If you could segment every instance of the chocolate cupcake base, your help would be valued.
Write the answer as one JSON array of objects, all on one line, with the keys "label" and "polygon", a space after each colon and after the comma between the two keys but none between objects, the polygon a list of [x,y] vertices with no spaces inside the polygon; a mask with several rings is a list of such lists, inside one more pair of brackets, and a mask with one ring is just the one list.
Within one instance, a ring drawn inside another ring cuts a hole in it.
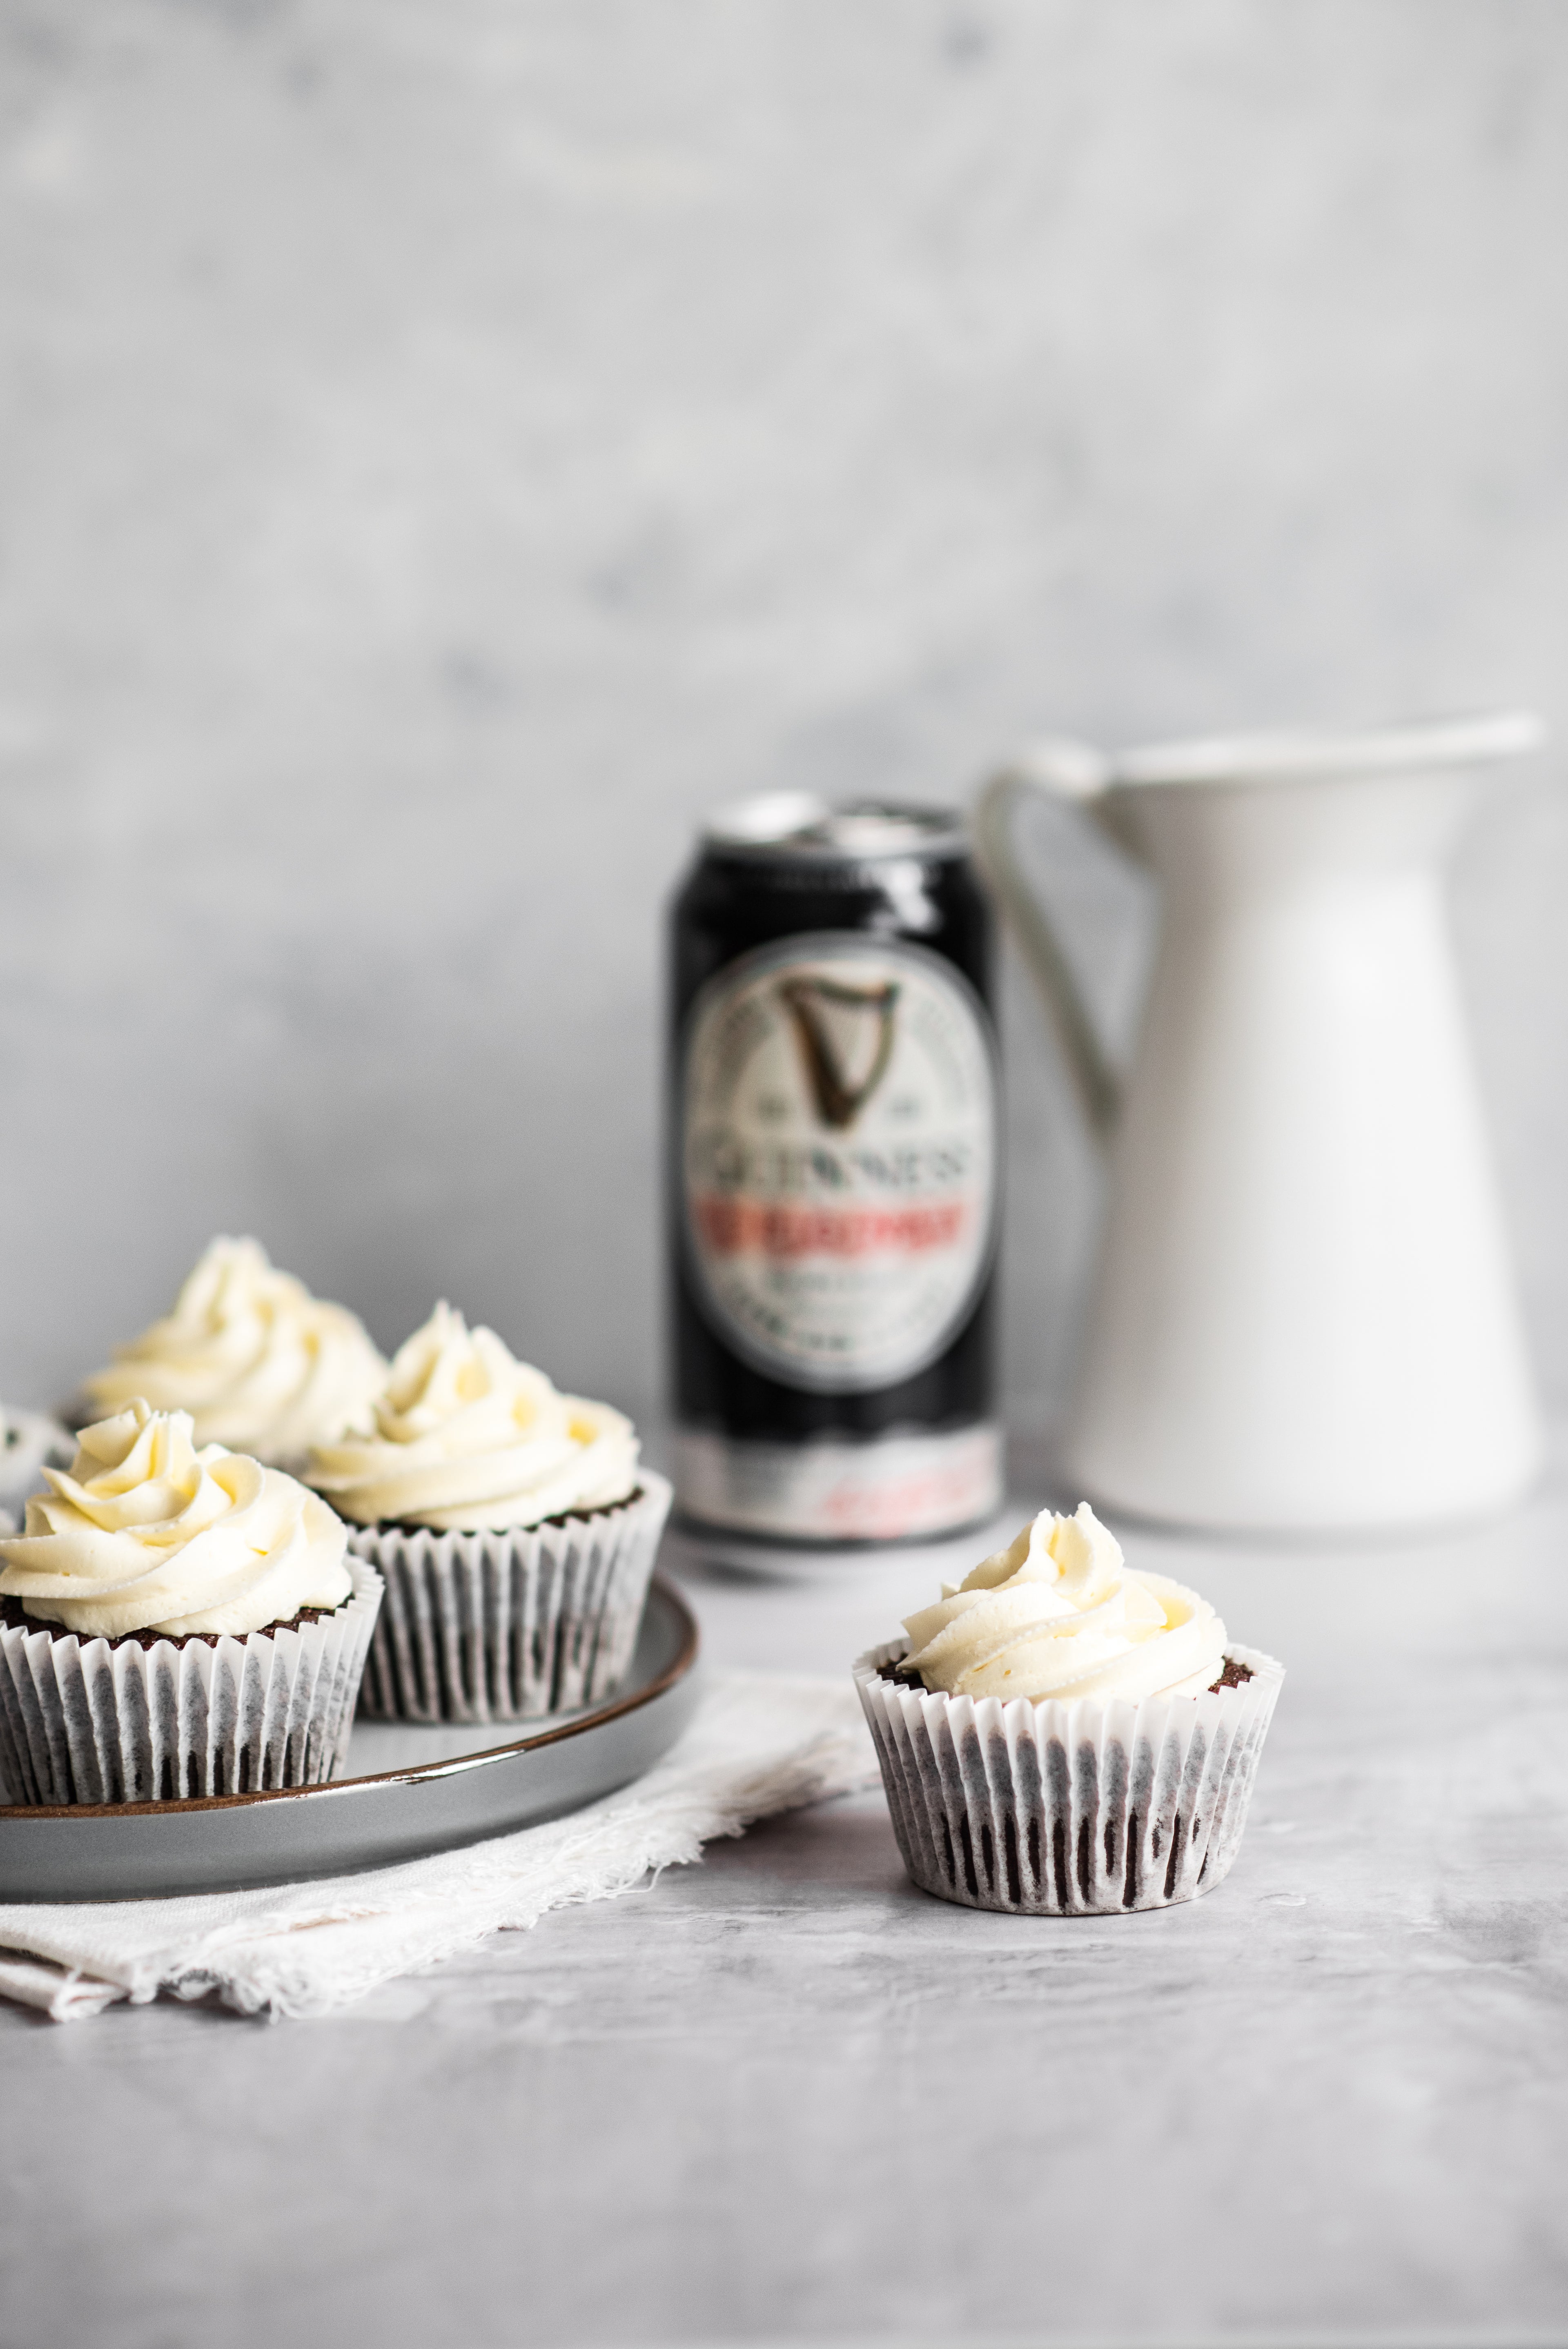
[{"label": "chocolate cupcake base", "polygon": [[623,1502],[522,1529],[444,1534],[416,1526],[353,1527],[350,1550],[376,1564],[386,1582],[386,1598],[370,1648],[359,1708],[369,1718],[435,1723],[524,1720],[603,1702],[616,1694],[630,1665],[649,1580],[672,1494],[666,1479],[644,1470],[638,1491]]},{"label": "chocolate cupcake base", "polygon": [[907,1651],[899,1640],[862,1656],[854,1675],[877,1748],[900,1852],[912,1881],[932,1894],[961,1904],[1023,1914],[1111,1914],[1170,1905],[1211,1889],[1227,1873],[1239,1847],[1262,1745],[1283,1678],[1282,1667],[1262,1652],[1232,1646],[1227,1659],[1249,1671],[1196,1697],[1166,1695],[1137,1700],[1027,1701],[951,1697],[885,1676]]},{"label": "chocolate cupcake base", "polygon": [[350,1556],[351,1596],[331,1611],[303,1610],[293,1622],[244,1635],[86,1637],[26,1619],[0,1622],[0,1775],[6,1801],[31,1806],[167,1801],[322,1783],[333,1775],[345,1755],[363,1664],[382,1590],[375,1569]]}]

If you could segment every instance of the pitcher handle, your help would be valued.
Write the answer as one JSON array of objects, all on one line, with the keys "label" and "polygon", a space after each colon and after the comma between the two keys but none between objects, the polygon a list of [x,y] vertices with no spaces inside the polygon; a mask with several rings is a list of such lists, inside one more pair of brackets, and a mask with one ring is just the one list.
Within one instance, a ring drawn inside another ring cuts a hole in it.
[{"label": "pitcher handle", "polygon": [[1086,805],[1100,797],[1111,779],[1109,761],[1089,744],[1061,738],[1031,745],[985,784],[975,807],[973,833],[978,862],[999,904],[1006,924],[1036,981],[1093,1134],[1103,1143],[1115,1125],[1120,1104],[1120,1081],[1102,1045],[1068,960],[1019,863],[1012,837],[1013,815],[1024,794],[1033,790],[1054,801]]}]

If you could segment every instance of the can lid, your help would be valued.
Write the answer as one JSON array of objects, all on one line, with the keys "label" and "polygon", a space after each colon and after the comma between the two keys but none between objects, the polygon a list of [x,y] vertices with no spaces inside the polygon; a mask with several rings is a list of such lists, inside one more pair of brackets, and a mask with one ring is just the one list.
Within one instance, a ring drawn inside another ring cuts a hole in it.
[{"label": "can lid", "polygon": [[705,821],[702,836],[705,844],[727,855],[814,862],[861,863],[909,856],[954,856],[963,853],[968,843],[965,819],[957,810],[867,800],[837,806],[805,791],[757,793],[720,807]]}]

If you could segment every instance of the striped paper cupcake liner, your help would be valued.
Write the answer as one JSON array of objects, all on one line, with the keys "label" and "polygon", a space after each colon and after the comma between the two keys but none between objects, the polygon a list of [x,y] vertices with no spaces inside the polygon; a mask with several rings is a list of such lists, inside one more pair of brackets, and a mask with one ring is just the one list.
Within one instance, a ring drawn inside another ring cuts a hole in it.
[{"label": "striped paper cupcake liner", "polygon": [[333,1776],[345,1757],[362,1671],[382,1591],[376,1569],[350,1557],[353,1594],[336,1609],[294,1627],[278,1626],[240,1637],[161,1639],[145,1648],[134,1638],[111,1640],[0,1625],[0,1770],[5,1800],[19,1805],[118,1804],[217,1795],[321,1783]]},{"label": "striped paper cupcake liner", "polygon": [[520,1530],[447,1533],[400,1526],[350,1528],[350,1547],[378,1567],[386,1582],[386,1598],[372,1640],[360,1709],[369,1718],[430,1723],[476,1723],[525,1719],[601,1702],[617,1693],[631,1662],[649,1584],[672,1495],[667,1480],[645,1469],[637,1492],[625,1502]]},{"label": "striped paper cupcake liner", "polygon": [[900,1851],[911,1879],[929,1893],[966,1905],[1023,1914],[1106,1914],[1166,1906],[1208,1892],[1225,1877],[1239,1847],[1262,1743],[1283,1679],[1282,1666],[1258,1651],[1232,1646],[1226,1654],[1253,1676],[1240,1685],[1194,1696],[1002,1702],[922,1691],[883,1675],[908,1650],[901,1640],[867,1652],[853,1668],[861,1702],[875,1741]]}]

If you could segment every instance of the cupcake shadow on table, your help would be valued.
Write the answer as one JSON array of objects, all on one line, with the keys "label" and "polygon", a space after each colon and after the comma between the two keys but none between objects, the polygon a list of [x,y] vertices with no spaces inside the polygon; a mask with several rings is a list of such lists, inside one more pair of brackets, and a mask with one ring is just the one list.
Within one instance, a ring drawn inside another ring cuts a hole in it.
[{"label": "cupcake shadow on table", "polygon": [[1233,1645],[1210,1605],[1166,1576],[1126,1568],[1119,1546],[1085,1503],[1072,1518],[1043,1511],[1014,1540],[905,1623],[906,1635],[859,1658],[853,1674],[876,1745],[900,1852],[910,1878],[923,1889],[962,1905],[1028,1914],[1110,1914],[1167,1906],[1210,1890],[1227,1873],[1239,1848],[1262,1744],[1284,1676],[1282,1667],[1262,1652]]},{"label": "cupcake shadow on table", "polygon": [[387,1588],[366,1671],[360,1711],[370,1719],[449,1723],[522,1721],[601,1702],[617,1694],[629,1668],[671,1492],[665,1479],[640,1466],[633,1424],[609,1406],[559,1393],[544,1372],[517,1361],[493,1330],[473,1328],[444,1302],[399,1351],[374,1412],[373,1432],[315,1448],[306,1474],[351,1526],[350,1548],[379,1569]]},{"label": "cupcake shadow on table", "polygon": [[322,1499],[283,1472],[213,1443],[198,1448],[189,1413],[156,1412],[139,1397],[123,1411],[82,1431],[71,1468],[45,1470],[47,1490],[27,1502],[25,1532],[0,1540],[0,1769],[10,1801],[29,1806],[168,1801],[319,1784],[342,1763],[382,1586],[372,1566],[348,1554],[346,1529]]}]

